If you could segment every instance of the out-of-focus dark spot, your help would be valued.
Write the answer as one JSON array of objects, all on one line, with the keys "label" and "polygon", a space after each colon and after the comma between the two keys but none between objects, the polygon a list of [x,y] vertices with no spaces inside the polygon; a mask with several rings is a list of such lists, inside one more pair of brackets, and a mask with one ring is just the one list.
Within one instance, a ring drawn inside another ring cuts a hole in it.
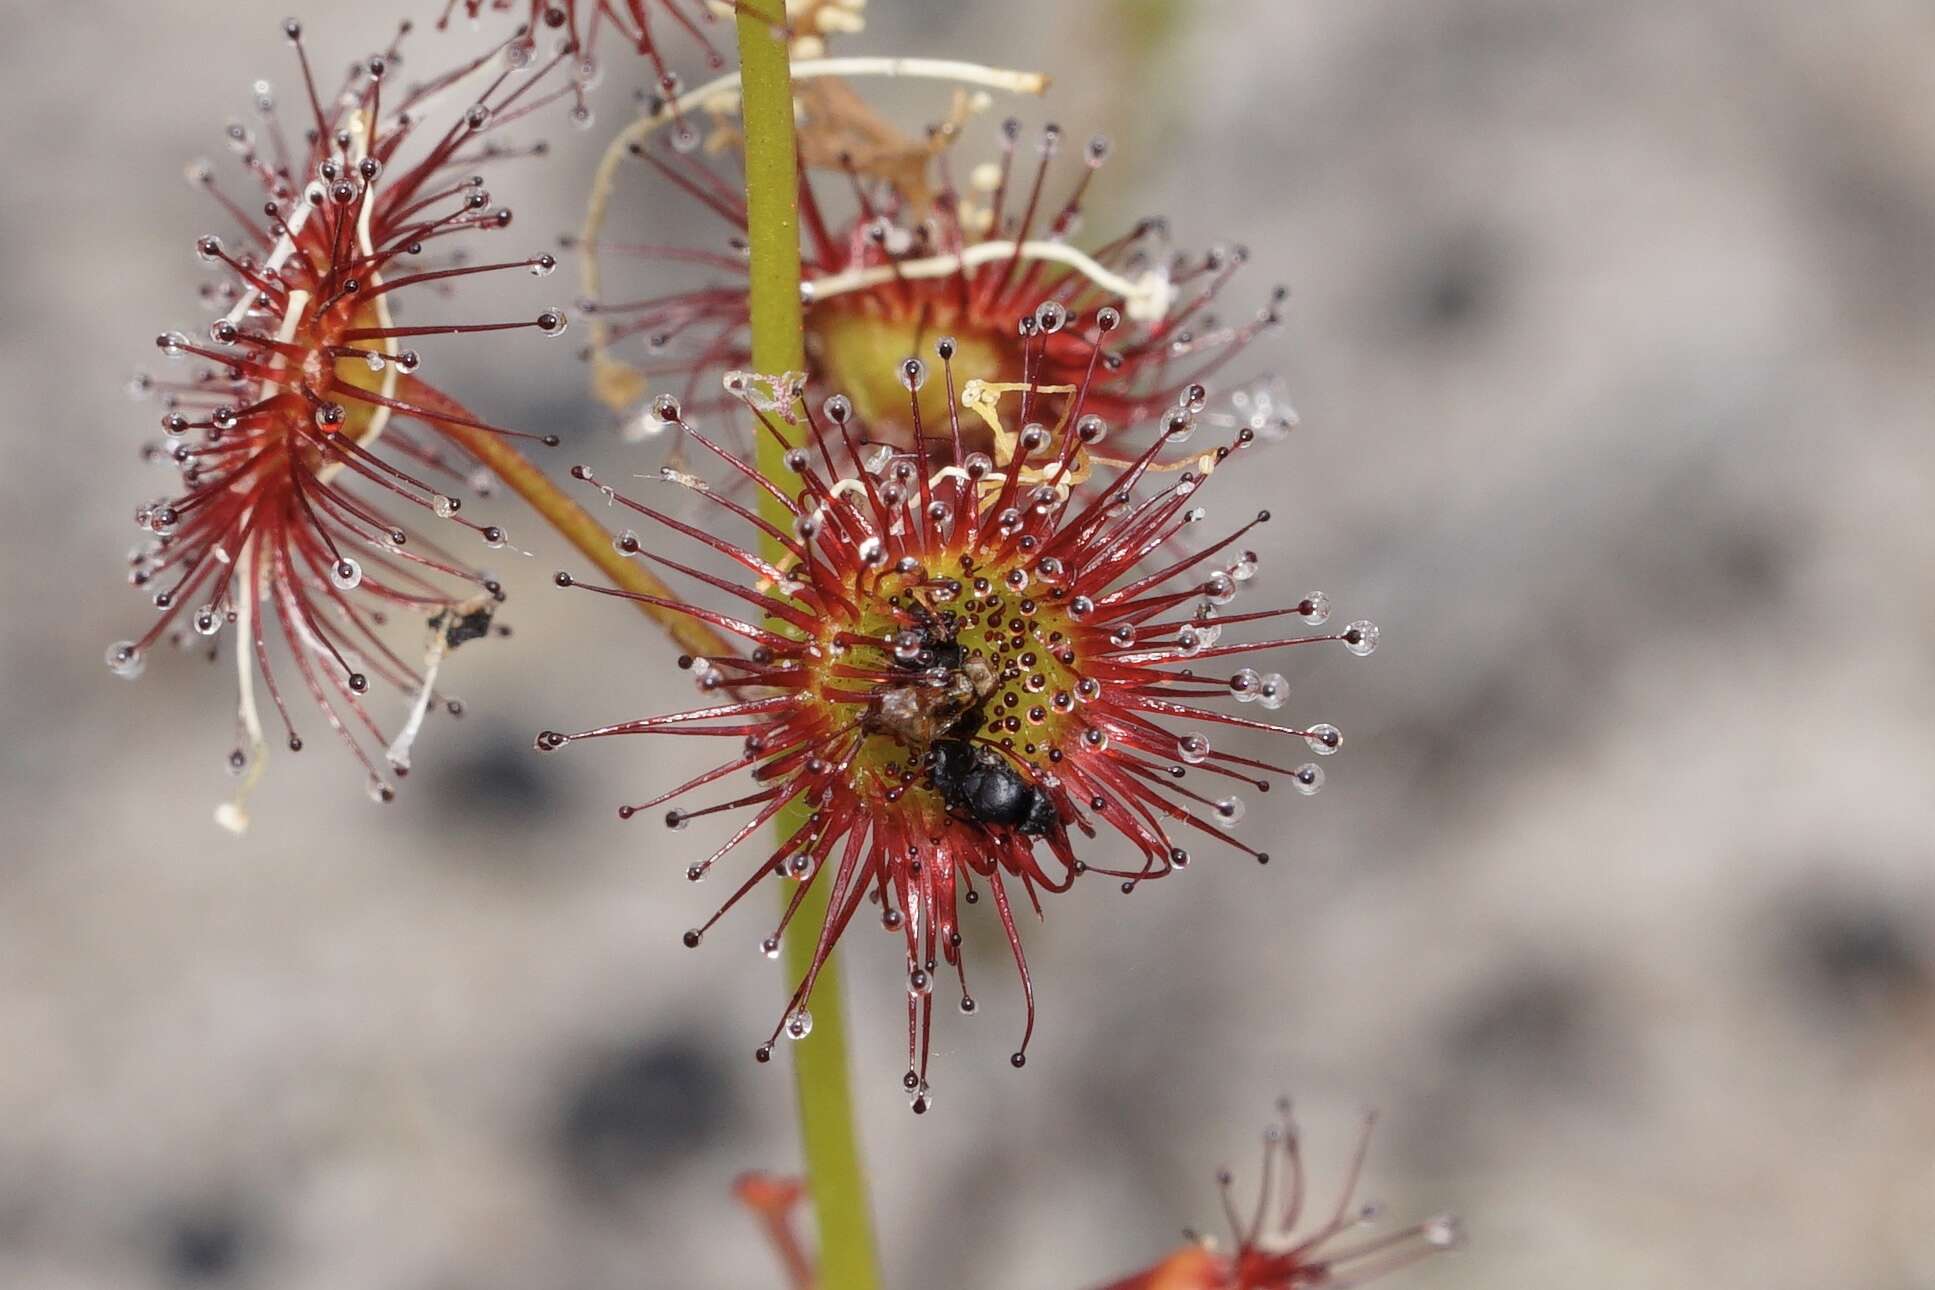
[{"label": "out-of-focus dark spot", "polygon": [[[1470,614],[1471,571],[1509,560],[1512,576],[1506,608],[1522,610],[1509,631],[1495,634],[1509,649],[1469,643],[1446,651],[1429,693],[1422,693],[1376,741],[1376,754],[1410,779],[1409,790],[1456,803],[1516,782],[1527,764],[1540,764],[1580,739],[1604,737],[1590,705],[1608,677],[1638,650],[1657,648],[1659,638],[1625,629],[1633,607],[1678,624],[1676,641],[1728,637],[1780,623],[1791,610],[1797,554],[1807,549],[1811,534],[1805,517],[1780,517],[1709,457],[1675,466],[1669,479],[1634,477],[1608,497],[1590,498],[1561,520],[1545,502],[1578,467],[1569,462],[1499,509],[1509,514],[1537,514],[1537,523],[1508,527],[1510,550],[1501,550],[1497,535],[1467,530],[1441,543],[1443,576],[1423,582],[1422,598],[1406,608],[1412,622],[1460,620]],[[1424,859],[1434,852],[1421,848],[1391,852],[1392,864]],[[1394,639],[1409,639],[1402,620],[1385,624]],[[1486,754],[1472,756],[1475,731],[1485,732]],[[1466,556],[1460,538],[1476,544]]]},{"label": "out-of-focus dark spot", "polygon": [[1826,231],[1827,247],[1840,270],[1830,277],[1840,291],[1842,308],[1854,323],[1865,330],[1913,343],[1935,324],[1935,272],[1926,261],[1927,230],[1935,214],[1927,199],[1899,174],[1901,168],[1890,158],[1848,154],[1843,141],[1862,136],[1858,130],[1820,146],[1814,186],[1823,211],[1816,227]]},{"label": "out-of-focus dark spot", "polygon": [[1470,999],[1464,1011],[1453,1019],[1443,1044],[1453,1066],[1487,1080],[1508,1079],[1530,1085],[1573,1081],[1593,1067],[1600,1047],[1595,1035],[1598,1023],[1590,990],[1576,974],[1541,965],[1520,968],[1491,982]]},{"label": "out-of-focus dark spot", "polygon": [[1413,262],[1404,281],[1401,309],[1409,321],[1409,328],[1426,336],[1449,336],[1484,325],[1499,308],[1504,274],[1504,253],[1489,234],[1463,233],[1443,238],[1420,259]]},{"label": "out-of-focus dark spot", "polygon": [[1716,540],[1716,550],[1720,573],[1733,588],[1756,597],[1775,598],[1782,592],[1791,562],[1787,547],[1769,533],[1749,526],[1727,532]]},{"label": "out-of-focus dark spot", "polygon": [[1917,939],[1898,915],[1878,905],[1828,898],[1797,905],[1786,918],[1781,947],[1791,975],[1800,987],[1799,998],[1830,1020],[1857,1021],[1927,998],[1935,981],[1928,946]]},{"label": "out-of-focus dark spot", "polygon": [[243,1261],[245,1243],[241,1225],[231,1217],[212,1213],[180,1219],[168,1229],[164,1258],[169,1273],[177,1282],[193,1284],[221,1281],[231,1276]]},{"label": "out-of-focus dark spot", "polygon": [[556,763],[531,754],[528,736],[520,737],[509,727],[494,725],[482,728],[467,728],[460,746],[452,746],[433,759],[427,759],[420,774],[438,811],[464,823],[515,824],[535,828],[566,805],[568,792]]},{"label": "out-of-focus dark spot", "polygon": [[1422,283],[1420,300],[1422,321],[1432,329],[1451,329],[1472,318],[1482,302],[1484,285],[1475,265],[1461,261],[1442,265]]},{"label": "out-of-focus dark spot", "polygon": [[683,1159],[700,1153],[727,1129],[737,1100],[731,1075],[719,1056],[690,1034],[654,1037],[599,1061],[567,1094],[560,1129],[560,1151],[567,1170],[579,1182],[592,1190],[611,1191],[655,1176]]},{"label": "out-of-focus dark spot", "polygon": [[[1404,792],[1442,804],[1434,809],[1460,809],[1517,786],[1527,765],[1535,765],[1558,754],[1582,735],[1577,695],[1588,692],[1596,667],[1621,644],[1556,615],[1541,624],[1537,649],[1485,659],[1457,671],[1385,729],[1375,732],[1374,754],[1405,779]],[[1424,863],[1447,854],[1437,847],[1395,848],[1378,862],[1396,867]],[[1473,732],[1484,732],[1486,754],[1474,755]]]},{"label": "out-of-focus dark spot", "polygon": [[1778,602],[1787,591],[1795,551],[1806,545],[1806,520],[1785,509],[1777,516],[1768,502],[1746,491],[1736,467],[1712,457],[1685,469],[1653,498],[1645,511],[1634,514],[1629,531],[1634,535],[1612,553],[1651,594],[1650,603],[1660,611],[1688,613],[1697,609],[1703,622],[1716,624],[1727,612],[1764,615],[1780,612]]}]

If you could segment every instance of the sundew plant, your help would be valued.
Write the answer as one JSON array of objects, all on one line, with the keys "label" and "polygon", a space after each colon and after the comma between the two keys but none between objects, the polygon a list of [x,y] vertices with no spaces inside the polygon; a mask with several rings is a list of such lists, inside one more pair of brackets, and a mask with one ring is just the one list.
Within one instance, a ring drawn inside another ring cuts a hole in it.
[{"label": "sundew plant", "polygon": [[[849,54],[866,0],[427,0],[380,33],[288,19],[283,90],[238,67],[253,110],[227,129],[228,163],[190,167],[210,211],[182,240],[210,271],[200,326],[157,335],[158,365],[136,385],[161,411],[148,453],[169,483],[137,505],[129,578],[153,608],[105,657],[124,679],[175,666],[163,646],[209,655],[234,673],[233,743],[208,734],[234,778],[204,828],[244,833],[257,781],[322,756],[351,758],[379,805],[405,791],[422,727],[463,710],[447,687],[478,650],[519,648],[493,552],[555,555],[555,597],[589,592],[642,610],[594,617],[690,677],[692,704],[661,713],[559,712],[528,755],[625,759],[639,736],[678,755],[625,761],[640,788],[610,816],[614,850],[651,828],[686,880],[724,879],[706,903],[641,858],[638,881],[690,911],[687,950],[735,938],[788,968],[770,1029],[746,1037],[746,1060],[790,1066],[798,1089],[799,1169],[746,1173],[735,1197],[773,1246],[773,1286],[879,1287],[873,1224],[893,1201],[869,1193],[849,1080],[895,1080],[920,1123],[873,1151],[920,1150],[921,1123],[948,1115],[948,1080],[1026,1078],[1030,1045],[1052,1044],[1069,999],[1031,971],[1026,945],[1068,900],[1160,899],[1166,877],[1194,867],[1217,881],[1269,879],[1270,845],[1235,831],[1255,793],[1317,794],[1345,738],[1320,698],[1292,697],[1282,669],[1314,649],[1363,658],[1377,649],[1378,627],[1303,585],[1271,550],[1289,517],[1219,506],[1223,471],[1277,468],[1296,420],[1279,385],[1247,369],[1271,344],[1288,292],[1251,281],[1241,245],[1181,246],[1163,219],[1091,225],[1084,214],[1108,176],[1110,140],[1000,120],[991,150],[965,142],[976,118],[1048,91],[1053,70],[979,66],[932,52]],[[1338,1178],[1308,1180],[1288,1102],[1267,1130],[1254,1181],[1219,1175],[1227,1232],[1196,1236],[1139,1272],[1100,1266],[1088,1285],[1163,1290],[1357,1285],[1457,1243],[1449,1217],[1385,1228],[1358,1198],[1370,1125]],[[584,368],[583,398],[616,428],[637,468],[608,481],[543,428],[511,425],[430,374],[417,340],[500,331]],[[590,173],[545,178],[584,193],[584,224],[563,237],[526,228],[494,191],[513,166],[549,165],[547,131],[597,128],[592,91],[605,78],[631,82],[638,106]],[[698,241],[622,242],[606,236],[609,215],[639,183],[696,206],[714,232]],[[1007,1039],[961,1021],[979,1007],[963,946],[974,935],[1005,945],[1025,1020]],[[870,1007],[905,1008],[905,1052],[848,1051],[847,993]],[[841,981],[842,946],[855,927],[876,925],[904,951],[891,978]],[[880,77],[934,86],[934,118],[898,120],[867,97]],[[529,308],[495,317],[464,304],[481,276],[531,282]],[[528,507],[515,537],[465,503],[498,490]],[[730,822],[722,846],[682,848],[686,825],[716,815]],[[942,1023],[966,1031],[942,1064],[932,1042]]]}]

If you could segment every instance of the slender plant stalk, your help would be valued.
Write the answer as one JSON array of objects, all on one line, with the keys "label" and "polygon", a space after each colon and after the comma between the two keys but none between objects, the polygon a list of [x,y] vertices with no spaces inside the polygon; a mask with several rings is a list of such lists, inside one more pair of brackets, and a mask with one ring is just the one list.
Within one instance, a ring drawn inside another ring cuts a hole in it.
[{"label": "slender plant stalk", "polygon": [[[455,421],[440,421],[436,423],[521,498],[619,587],[627,591],[674,602],[679,595],[637,561],[626,558],[613,547],[611,533],[594,516],[566,494],[504,436]],[[657,604],[633,602],[684,650],[695,655],[715,655],[732,652],[732,647],[709,625]],[[420,385],[411,391],[412,402],[473,421],[464,409]]]},{"label": "slender plant stalk", "polygon": [[[780,0],[741,0],[737,22],[741,69],[750,262],[751,343],[754,370],[773,375],[804,370],[798,217],[798,180],[791,70]],[[869,1195],[861,1159],[848,1065],[843,987],[838,957],[830,954],[819,972],[812,1001],[813,1033],[792,1048],[805,1170],[819,1232],[819,1285],[827,1290],[876,1290],[879,1285]],[[789,981],[802,978],[810,966],[829,899],[829,882],[822,875],[792,919],[784,939]],[[763,435],[758,439],[757,464],[770,478],[782,478],[784,446]],[[761,494],[761,508],[775,525],[788,526],[791,517],[771,498]],[[803,823],[798,806],[782,814],[778,827],[786,833]],[[777,560],[782,554],[768,538],[766,556]]]}]

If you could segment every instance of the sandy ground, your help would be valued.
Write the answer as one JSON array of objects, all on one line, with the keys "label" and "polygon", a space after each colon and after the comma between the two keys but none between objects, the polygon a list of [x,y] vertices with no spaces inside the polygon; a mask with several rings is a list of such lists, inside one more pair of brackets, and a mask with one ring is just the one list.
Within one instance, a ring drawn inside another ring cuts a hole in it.
[{"label": "sandy ground", "polygon": [[[1024,1073],[1007,1066],[1021,1018],[992,919],[976,933],[982,1016],[942,1028],[935,1112],[916,1122],[901,1097],[898,951],[870,934],[852,956],[861,1084],[891,1284],[916,1290],[1079,1286],[1134,1267],[1217,1214],[1212,1171],[1227,1161],[1251,1182],[1255,1137],[1279,1091],[1297,1094],[1319,1178],[1341,1171],[1360,1106],[1385,1113],[1370,1180],[1394,1218],[1455,1208],[1473,1231],[1469,1250],[1403,1274],[1406,1287],[1697,1285],[1712,1290],[1935,1287],[1935,672],[1930,355],[1935,325],[1935,15],[1918,3],[1277,0],[1199,4],[1151,42],[1110,2],[876,3],[860,49],[1049,64],[1058,87],[1023,116],[1118,137],[1088,231],[1161,210],[1186,244],[1241,240],[1254,254],[1230,310],[1291,283],[1289,325],[1230,370],[1284,377],[1304,424],[1266,467],[1214,487],[1222,516],[1273,507],[1259,583],[1287,596],[1318,588],[1384,627],[1377,656],[1296,658],[1289,714],[1345,728],[1324,794],[1255,800],[1242,830],[1278,863],[1208,863],[1127,899],[1099,886],[1060,900],[1030,936],[1043,1024]],[[132,688],[106,675],[100,651],[150,612],[120,578],[132,505],[158,487],[134,451],[158,415],[122,393],[161,328],[198,325],[192,239],[218,222],[179,178],[263,77],[295,84],[273,14],[248,5],[103,1],[21,8],[7,24],[0,384],[10,399],[0,477],[5,859],[0,884],[0,1285],[49,1290],[195,1285],[368,1290],[772,1286],[775,1272],[726,1190],[737,1170],[795,1161],[786,1071],[751,1062],[782,985],[755,950],[764,916],[737,919],[693,956],[677,937],[724,893],[680,876],[709,833],[618,823],[611,807],[670,786],[670,758],[616,743],[540,761],[530,733],[670,708],[690,694],[663,644],[616,607],[544,585],[567,556],[508,500],[489,507],[536,556],[508,559],[513,639],[467,651],[454,670],[472,715],[432,726],[403,799],[379,810],[331,750],[273,766],[246,841],[210,824],[231,739],[227,668],[159,658]],[[567,434],[566,454],[617,474],[655,464],[590,407],[571,341],[424,345],[436,374],[500,420]],[[626,112],[637,69],[617,66],[587,134],[550,121],[554,157],[495,181],[534,251],[571,225],[593,154]],[[390,4],[295,5],[332,64],[378,42]],[[887,95],[917,123],[945,109],[936,90]],[[619,226],[664,228],[637,189]]]}]

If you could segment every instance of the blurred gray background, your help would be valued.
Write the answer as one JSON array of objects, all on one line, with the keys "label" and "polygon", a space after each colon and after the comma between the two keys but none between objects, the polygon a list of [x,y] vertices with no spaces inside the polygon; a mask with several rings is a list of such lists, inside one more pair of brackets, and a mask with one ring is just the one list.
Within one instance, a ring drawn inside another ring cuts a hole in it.
[{"label": "blurred gray background", "polygon": [[[1055,50],[1053,94],[1019,114],[1118,138],[1088,229],[1160,210],[1185,244],[1245,241],[1257,262],[1228,298],[1240,314],[1277,279],[1295,287],[1287,327],[1230,369],[1285,377],[1305,424],[1259,471],[1215,483],[1223,516],[1271,505],[1261,580],[1285,599],[1318,588],[1385,629],[1375,658],[1296,657],[1289,714],[1346,730],[1321,796],[1255,799],[1243,835],[1277,854],[1269,869],[1221,858],[1125,899],[1101,883],[1056,901],[1028,936],[1043,1018],[1025,1073],[1008,1068],[1021,1014],[992,918],[973,928],[980,1017],[942,1019],[934,1113],[917,1122],[902,1097],[899,950],[867,933],[850,956],[857,1066],[891,1284],[913,1290],[1079,1287],[1152,1261],[1187,1223],[1219,1228],[1213,1169],[1231,1163],[1247,1196],[1272,1098],[1297,1095],[1319,1183],[1341,1173],[1361,1106],[1384,1111],[1369,1182],[1396,1221],[1449,1207],[1467,1216],[1472,1243],[1391,1283],[1427,1287],[1698,1285],[1712,1290],[1935,1287],[1935,559],[1931,362],[1935,333],[1935,11],[1922,2],[1254,0],[1219,4],[873,0],[870,29],[842,51],[928,53],[1025,66]],[[529,737],[687,703],[667,646],[619,606],[545,586],[553,567],[583,567],[508,498],[483,506],[537,557],[510,561],[512,640],[466,649],[451,671],[472,715],[431,725],[401,800],[379,810],[334,748],[274,760],[244,841],[211,824],[231,741],[230,668],[159,656],[134,687],[108,676],[100,652],[152,612],[122,581],[132,506],[159,486],[135,455],[159,412],[122,394],[163,327],[201,325],[192,238],[223,223],[179,177],[190,156],[215,157],[256,76],[296,88],[275,5],[101,1],[15,8],[4,45],[6,295],[1,326],[5,855],[0,897],[0,1287],[393,1288],[771,1287],[778,1273],[726,1191],[737,1170],[796,1164],[788,1073],[750,1061],[781,1000],[780,973],[754,952],[768,915],[749,908],[694,954],[677,941],[726,891],[680,876],[708,835],[616,821],[612,808],[671,785],[665,750],[630,740],[538,760]],[[573,359],[570,337],[422,346],[440,381],[507,424],[555,429],[610,475],[655,463],[610,435]],[[615,59],[592,132],[544,121],[555,155],[493,179],[534,251],[574,224],[592,156],[627,113],[640,70]],[[395,4],[292,2],[325,69],[383,42]],[[915,124],[942,114],[943,89],[885,94]],[[633,186],[615,233],[670,219]],[[519,275],[498,316],[529,316],[533,284]],[[569,307],[565,272],[538,288]]]}]

